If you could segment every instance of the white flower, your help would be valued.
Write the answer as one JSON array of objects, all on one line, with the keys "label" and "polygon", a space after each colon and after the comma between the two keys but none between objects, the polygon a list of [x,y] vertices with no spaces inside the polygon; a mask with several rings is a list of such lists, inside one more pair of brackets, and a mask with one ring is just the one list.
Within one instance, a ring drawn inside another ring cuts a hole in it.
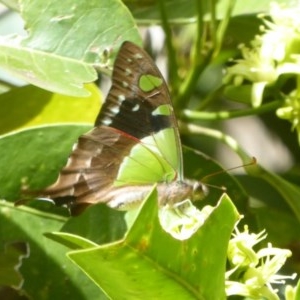
[{"label": "white flower", "polygon": [[285,98],[283,106],[277,109],[276,113],[278,117],[284,119],[289,120],[292,124],[292,129],[296,129],[298,134],[298,140],[300,144],[300,97],[299,93],[300,93],[295,90],[285,97]]},{"label": "white flower", "polygon": [[230,264],[233,268],[226,273],[226,292],[227,296],[234,295],[240,295],[245,297],[249,297],[253,299],[259,299],[263,298],[271,300],[275,300],[279,299],[276,290],[272,288],[272,283],[280,284],[285,283],[284,279],[291,278],[295,278],[295,274],[291,276],[285,276],[277,274],[277,273],[283,265],[288,257],[292,254],[290,250],[285,249],[275,248],[269,243],[267,247],[255,252],[253,247],[267,237],[264,230],[258,234],[249,233],[248,229],[246,226],[244,232],[239,232],[237,228],[235,229],[235,233],[229,244],[228,251],[228,259]]},{"label": "white flower", "polygon": [[262,34],[255,37],[249,48],[243,45],[240,46],[241,49],[242,59],[236,60],[236,64],[228,68],[224,79],[225,84],[231,81],[236,85],[241,85],[246,79],[252,83],[251,102],[254,107],[259,107],[262,101],[264,89],[268,85],[274,84],[282,74],[300,74],[300,61],[299,57],[300,47],[300,7],[287,8],[283,8],[276,4],[272,4],[270,13],[271,21],[262,16],[265,25],[261,27]]}]

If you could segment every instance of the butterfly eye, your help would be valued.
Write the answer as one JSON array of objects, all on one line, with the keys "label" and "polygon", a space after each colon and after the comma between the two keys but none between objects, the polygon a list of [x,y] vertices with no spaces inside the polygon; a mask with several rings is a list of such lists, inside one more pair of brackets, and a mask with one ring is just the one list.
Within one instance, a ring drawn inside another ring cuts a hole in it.
[{"label": "butterfly eye", "polygon": [[208,192],[208,188],[203,184],[200,182],[195,182],[193,186],[193,201],[197,201],[202,199],[207,196]]}]

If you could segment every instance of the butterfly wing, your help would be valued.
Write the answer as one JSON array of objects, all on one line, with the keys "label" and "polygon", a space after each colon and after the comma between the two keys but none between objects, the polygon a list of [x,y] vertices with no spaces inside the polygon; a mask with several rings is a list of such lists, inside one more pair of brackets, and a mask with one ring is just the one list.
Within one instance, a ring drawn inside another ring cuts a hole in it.
[{"label": "butterfly wing", "polygon": [[[148,54],[141,48],[130,42],[124,42],[116,59],[112,79],[112,86],[107,98],[96,120],[96,125],[105,125],[117,129],[138,140],[137,146],[134,149],[132,154],[123,165],[124,166],[122,174],[119,174],[123,181],[129,181],[122,177],[127,177],[124,173],[135,169],[136,160],[140,161],[141,166],[147,162],[147,169],[153,169],[151,167],[154,163],[159,171],[159,164],[163,164],[162,172],[157,176],[153,177],[149,177],[148,183],[165,180],[165,173],[171,173],[170,167],[176,172],[176,176],[182,179],[182,153],[177,123],[170,98],[168,88],[160,72]],[[142,172],[139,168],[135,178],[137,181]],[[144,146],[153,151],[152,155]],[[167,165],[169,166],[169,170],[166,170]],[[131,156],[135,159],[130,160]],[[159,162],[155,164],[154,160]],[[153,154],[157,154],[156,158]]]},{"label": "butterfly wing", "polygon": [[142,49],[130,42],[124,42],[117,56],[114,66],[112,78],[112,86],[96,120],[94,129],[80,137],[77,144],[75,144],[67,164],[61,171],[57,182],[38,195],[44,195],[54,199],[55,203],[59,205],[66,203],[73,209],[73,213],[80,211],[84,206],[98,202],[109,202],[111,192],[123,186],[150,184],[157,182],[168,182],[178,179],[182,179],[182,166],[181,147],[177,125],[167,86],[161,74],[148,54]]}]

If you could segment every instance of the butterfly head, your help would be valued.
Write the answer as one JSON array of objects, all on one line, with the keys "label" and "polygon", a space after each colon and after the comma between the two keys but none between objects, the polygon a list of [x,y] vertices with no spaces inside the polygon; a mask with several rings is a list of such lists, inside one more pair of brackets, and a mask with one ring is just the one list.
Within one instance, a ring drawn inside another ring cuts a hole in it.
[{"label": "butterfly head", "polygon": [[192,187],[192,199],[193,201],[197,201],[201,200],[207,196],[208,192],[208,188],[202,183],[199,181],[189,180],[187,181]]}]

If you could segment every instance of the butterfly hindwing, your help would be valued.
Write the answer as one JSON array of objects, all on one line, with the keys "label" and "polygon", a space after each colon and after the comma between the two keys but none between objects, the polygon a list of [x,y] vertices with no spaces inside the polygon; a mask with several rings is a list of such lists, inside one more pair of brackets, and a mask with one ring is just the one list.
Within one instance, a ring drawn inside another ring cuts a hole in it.
[{"label": "butterfly hindwing", "polygon": [[[119,186],[131,184],[152,184],[156,182],[170,182],[176,179],[177,175],[177,170],[175,170],[167,156],[162,155],[157,145],[160,145],[163,141],[167,143],[165,137],[169,134],[171,138],[174,133],[173,128],[166,128],[157,133],[147,137],[143,138],[140,142],[133,146],[129,154],[125,157],[120,166],[116,180],[114,182],[114,186]],[[168,145],[167,149],[171,150],[175,143]]]}]

